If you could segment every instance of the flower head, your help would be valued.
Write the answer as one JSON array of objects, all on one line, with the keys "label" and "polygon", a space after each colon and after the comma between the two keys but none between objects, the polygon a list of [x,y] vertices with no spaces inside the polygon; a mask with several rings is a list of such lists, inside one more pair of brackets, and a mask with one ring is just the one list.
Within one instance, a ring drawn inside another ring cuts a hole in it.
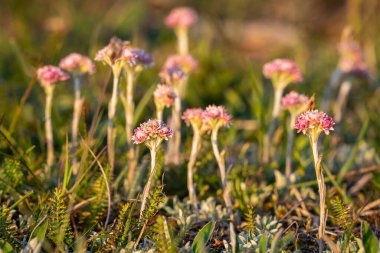
[{"label": "flower head", "polygon": [[165,19],[165,23],[167,27],[174,28],[187,28],[193,25],[197,20],[197,15],[195,11],[191,8],[187,7],[176,7],[178,8],[173,9]]},{"label": "flower head", "polygon": [[364,76],[368,76],[368,70],[367,65],[364,58],[364,54],[362,49],[359,43],[355,40],[353,30],[349,27],[343,30],[341,41],[338,46],[338,50],[340,55],[340,58],[338,66],[341,71],[345,73]]},{"label": "flower head", "polygon": [[65,80],[69,79],[70,76],[66,73],[64,72],[58,67],[50,65],[49,65],[41,67],[37,71],[37,76],[40,81],[42,85],[51,84],[61,81],[65,81]]},{"label": "flower head", "polygon": [[182,118],[185,122],[187,126],[192,125],[193,128],[197,130],[200,130],[202,126],[203,122],[203,109],[199,108],[189,108],[188,110],[187,108],[183,114]]},{"label": "flower head", "polygon": [[164,82],[168,84],[173,84],[177,83],[185,78],[186,76],[185,72],[180,67],[176,66],[173,67],[165,69],[167,68],[165,68],[161,71],[160,71],[159,75]]},{"label": "flower head", "polygon": [[223,126],[227,127],[231,124],[232,116],[228,114],[228,113],[224,106],[221,106],[211,105],[205,108],[202,116],[204,125],[208,128],[211,129],[217,128]]},{"label": "flower head", "polygon": [[306,96],[302,94],[300,94],[294,91],[292,91],[286,95],[282,98],[282,107],[285,109],[287,109],[292,113],[298,114],[307,109],[307,108],[309,101],[309,97]]},{"label": "flower head", "polygon": [[162,122],[158,120],[153,120],[151,119],[146,122],[142,123],[139,127],[134,130],[134,134],[132,137],[133,142],[136,144],[144,143],[150,148],[157,148],[163,140],[168,140],[168,138],[172,137],[173,131],[169,128]]},{"label": "flower head", "polygon": [[165,84],[159,84],[156,89],[154,93],[154,99],[157,107],[161,107],[161,108],[165,107],[169,107],[173,105],[175,101],[176,95],[172,87]]},{"label": "flower head", "polygon": [[298,116],[295,126],[296,130],[297,128],[297,133],[301,132],[305,134],[311,134],[310,131],[312,131],[317,135],[321,132],[323,131],[326,135],[328,135],[330,131],[334,130],[333,126],[335,123],[332,118],[323,112],[316,110],[310,110],[305,112]]},{"label": "flower head", "polygon": [[166,70],[170,69],[174,67],[178,67],[180,68],[187,74],[194,72],[198,69],[198,61],[188,54],[186,55],[182,55],[178,54],[176,55],[172,55],[168,57],[164,65],[163,69]]},{"label": "flower head", "polygon": [[124,53],[129,53],[130,55],[130,59],[132,59],[126,63],[128,63],[127,66],[137,71],[140,71],[145,68],[151,67],[153,64],[153,59],[151,55],[145,51],[141,49],[137,48],[125,48],[126,52]]},{"label": "flower head", "polygon": [[303,79],[302,75],[299,69],[296,64],[292,61],[287,59],[277,59],[265,64],[263,68],[263,73],[266,78],[271,78],[274,86],[278,86],[279,85],[284,87],[293,82],[301,82]]},{"label": "flower head", "polygon": [[78,53],[72,53],[61,59],[60,63],[60,67],[65,70],[74,74],[93,74],[95,71],[95,66],[92,62],[91,59],[85,56]]}]

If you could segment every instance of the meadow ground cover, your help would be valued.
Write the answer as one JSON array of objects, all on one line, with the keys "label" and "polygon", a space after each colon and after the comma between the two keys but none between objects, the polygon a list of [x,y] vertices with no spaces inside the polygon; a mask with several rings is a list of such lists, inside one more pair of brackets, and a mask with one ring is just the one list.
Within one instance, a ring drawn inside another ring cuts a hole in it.
[{"label": "meadow ground cover", "polygon": [[[246,1],[187,2],[185,6],[172,5],[163,1],[142,1],[110,2],[99,0],[80,3],[60,2],[47,4],[45,9],[39,9],[42,0],[31,3],[27,10],[17,1],[6,0],[0,5],[6,12],[0,21],[6,27],[0,33],[0,187],[0,252],[7,252],[355,252],[378,252],[380,227],[380,91],[377,77],[380,35],[375,23],[380,21],[376,13],[380,8],[376,0],[329,3],[313,1],[298,7],[292,5],[279,7],[274,2]],[[320,13],[320,19],[314,21],[304,13]],[[327,12],[336,19],[322,15]]]}]

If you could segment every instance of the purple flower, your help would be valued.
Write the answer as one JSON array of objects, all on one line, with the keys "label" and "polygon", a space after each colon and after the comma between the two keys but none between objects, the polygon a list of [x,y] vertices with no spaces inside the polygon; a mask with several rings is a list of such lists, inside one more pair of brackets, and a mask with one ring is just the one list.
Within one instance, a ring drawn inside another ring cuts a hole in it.
[{"label": "purple flower", "polygon": [[187,74],[194,72],[198,69],[198,61],[191,56],[190,54],[185,55],[175,54],[177,55],[172,55],[168,57],[164,65],[163,69],[166,70],[170,69],[174,67],[178,67],[180,68]]},{"label": "purple flower", "polygon": [[306,109],[308,109],[307,108],[309,101],[309,97],[302,94],[300,94],[294,91],[292,91],[286,95],[282,98],[282,107],[289,110],[292,113],[300,113]]},{"label": "purple flower", "polygon": [[176,66],[173,67],[165,69],[167,68],[164,68],[159,74],[159,75],[164,82],[168,84],[172,84],[177,83],[185,78],[186,76],[185,72],[180,67]]},{"label": "purple flower", "polygon": [[166,140],[172,136],[173,132],[171,129],[166,126],[163,122],[156,120],[149,119],[147,122],[140,124],[140,126],[134,130],[134,135],[133,133],[132,139],[135,144],[145,143],[148,147],[152,147],[150,142],[149,144],[147,140],[155,142],[154,143],[154,145],[158,145],[160,144],[162,140]]},{"label": "purple flower", "polygon": [[224,106],[209,105],[204,111],[203,114],[203,121],[204,125],[208,127],[209,129],[213,129],[214,127],[218,127],[223,126],[227,127],[231,124],[232,118],[232,116],[228,114],[228,113]]},{"label": "purple flower", "polygon": [[295,129],[296,127],[298,133],[301,132],[305,134],[310,134],[310,131],[315,131],[317,135],[318,134],[323,131],[326,135],[328,135],[330,131],[334,130],[333,126],[335,123],[332,118],[323,112],[316,110],[310,110],[305,112],[298,116],[295,126]]}]

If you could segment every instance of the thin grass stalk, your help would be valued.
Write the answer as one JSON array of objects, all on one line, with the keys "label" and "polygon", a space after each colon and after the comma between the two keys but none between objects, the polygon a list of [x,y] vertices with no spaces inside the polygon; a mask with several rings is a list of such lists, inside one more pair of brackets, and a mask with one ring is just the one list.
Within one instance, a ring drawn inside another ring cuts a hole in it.
[{"label": "thin grass stalk", "polygon": [[118,84],[119,86],[120,70],[118,69],[113,69],[113,87],[111,99],[109,103],[108,110],[108,125],[107,134],[108,154],[109,162],[111,170],[111,175],[114,169],[115,149],[115,143],[116,133],[114,123],[114,118],[116,113],[116,109],[118,97],[118,88],[119,90]]},{"label": "thin grass stalk", "polygon": [[157,168],[156,163],[156,157],[157,151],[155,147],[151,147],[150,149],[151,159],[151,168],[149,177],[146,185],[145,186],[142,197],[142,201],[140,213],[140,220],[142,217],[146,206],[147,198],[148,198],[152,182],[154,178],[155,173]]},{"label": "thin grass stalk", "polygon": [[318,153],[318,138],[317,134],[314,130],[310,136],[310,139],[313,155],[315,169],[318,186],[319,193],[320,217],[320,222],[318,231],[319,245],[319,252],[323,252],[323,242],[322,238],[324,237],[325,233],[326,223],[327,219],[326,196],[326,188],[321,163],[321,158]]},{"label": "thin grass stalk", "polygon": [[187,175],[187,183],[190,203],[192,204],[195,211],[198,212],[198,208],[196,194],[195,188],[193,180],[194,172],[194,168],[199,150],[199,146],[201,138],[200,131],[194,128],[193,127],[194,134],[192,142],[192,145],[190,157],[187,168],[188,168]]},{"label": "thin grass stalk", "polygon": [[45,114],[45,129],[46,133],[47,153],[47,171],[48,177],[50,174],[50,169],[54,162],[54,145],[52,123],[51,117],[52,103],[53,96],[54,90],[55,85],[46,84],[44,87],[46,95]]},{"label": "thin grass stalk", "polygon": [[211,138],[211,142],[215,158],[216,158],[220,172],[223,192],[223,198],[225,202],[227,209],[228,212],[230,216],[230,219],[233,223],[234,219],[234,218],[232,210],[232,203],[230,195],[230,190],[228,186],[227,177],[227,173],[224,159],[220,154],[218,146],[218,140],[217,138],[219,129],[218,127],[214,127],[212,131]]},{"label": "thin grass stalk", "polygon": [[290,124],[288,130],[288,136],[286,154],[286,163],[285,174],[288,180],[290,179],[290,176],[292,172],[292,153],[293,149],[294,139],[295,134],[294,133],[294,128],[296,120],[296,116],[295,113],[291,113],[290,120]]},{"label": "thin grass stalk", "polygon": [[340,70],[338,69],[336,69],[333,73],[324,91],[324,92],[321,103],[321,110],[327,112],[329,107],[330,99],[331,101],[331,96],[333,92],[333,89],[337,87],[341,78],[342,74]]},{"label": "thin grass stalk", "polygon": [[349,94],[352,87],[352,83],[349,81],[344,81],[341,86],[339,92],[337,99],[337,101],[335,105],[334,112],[335,116],[334,119],[338,124],[341,120],[342,118],[343,111],[347,103],[348,97]]},{"label": "thin grass stalk", "polygon": [[72,159],[73,174],[76,175],[78,172],[78,168],[77,159],[75,155],[77,150],[78,145],[78,141],[79,123],[81,115],[82,107],[84,100],[81,96],[81,92],[80,90],[81,86],[80,77],[73,75],[74,89],[75,96],[74,103],[74,108],[72,124],[72,145],[71,149]]}]

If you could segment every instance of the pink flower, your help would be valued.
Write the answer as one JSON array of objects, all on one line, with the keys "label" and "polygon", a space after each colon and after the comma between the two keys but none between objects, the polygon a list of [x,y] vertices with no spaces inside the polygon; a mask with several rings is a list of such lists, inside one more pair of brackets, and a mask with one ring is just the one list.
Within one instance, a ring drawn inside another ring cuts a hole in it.
[{"label": "pink flower", "polygon": [[307,108],[309,102],[309,98],[306,96],[302,94],[300,94],[294,91],[292,91],[286,95],[282,98],[282,104],[283,108],[287,109],[291,112],[297,113],[301,113],[303,111]]},{"label": "pink flower", "polygon": [[155,102],[158,107],[160,106],[165,107],[163,106],[169,107],[173,105],[175,101],[176,95],[172,87],[164,84],[159,84],[156,89],[154,93],[154,96]]},{"label": "pink flower", "polygon": [[338,49],[340,56],[338,67],[342,72],[357,75],[368,76],[368,68],[365,60],[363,51],[359,43],[355,40],[353,30],[348,26],[343,32],[340,44],[338,45]]},{"label": "pink flower", "polygon": [[215,127],[226,126],[227,128],[230,124],[232,120],[232,116],[228,114],[227,110],[222,106],[211,105],[207,107],[206,108],[202,116],[203,118],[203,123],[208,127],[212,129]]},{"label": "pink flower", "polygon": [[167,69],[163,69],[159,74],[159,75],[164,82],[168,84],[172,84],[177,83],[185,78],[186,75],[182,69],[182,68],[176,66]]},{"label": "pink flower", "polygon": [[65,70],[73,73],[82,74],[87,74],[85,73],[93,74],[95,71],[95,66],[89,58],[80,54],[76,53],[72,53],[61,59],[60,63],[60,67]]},{"label": "pink flower", "polygon": [[109,44],[102,49],[97,52],[95,59],[97,61],[102,61],[112,66],[122,55],[123,54],[123,50],[126,46],[129,43],[125,42],[124,42],[120,39],[116,37],[112,37],[109,43]]},{"label": "pink flower", "polygon": [[334,130],[332,126],[336,123],[332,120],[333,119],[323,112],[321,112],[317,110],[310,110],[305,112],[298,116],[295,126],[295,129],[296,127],[298,133],[301,132],[307,135],[308,131],[314,131],[318,134],[323,131],[326,135],[328,135],[330,131]]},{"label": "pink flower", "polygon": [[70,76],[66,73],[62,71],[59,67],[56,67],[51,65],[47,65],[47,66],[42,67],[37,70],[37,76],[39,80],[40,80],[42,85],[48,84],[52,84],[60,81],[64,81],[68,79],[69,79]]},{"label": "pink flower", "polygon": [[132,140],[133,140],[135,144],[145,143],[148,147],[152,148],[153,146],[151,145],[155,145],[155,147],[160,144],[162,140],[166,140],[172,136],[173,132],[170,128],[167,127],[164,123],[157,120],[153,120],[151,119],[146,122],[141,124],[140,125],[140,126],[134,130],[134,135],[132,136]]},{"label": "pink flower", "polygon": [[188,110],[187,108],[183,114],[182,118],[185,122],[188,127],[191,123],[192,126],[197,128],[200,129],[202,125],[203,117],[203,110],[200,108],[189,108]]},{"label": "pink flower", "polygon": [[132,68],[135,68],[135,70],[140,70],[143,68],[147,68],[153,65],[153,60],[150,54],[143,50],[138,48],[129,47],[129,48],[124,49],[124,53],[125,57],[127,60],[127,65]]},{"label": "pink flower", "polygon": [[293,82],[301,82],[303,79],[302,75],[299,69],[296,64],[292,61],[287,59],[277,59],[273,61],[265,64],[263,68],[263,73],[266,78],[268,78],[272,79],[274,85],[281,85],[285,86]]},{"label": "pink flower", "polygon": [[183,28],[187,28],[193,25],[197,20],[197,16],[196,12],[192,9],[188,7],[179,7],[172,10],[171,11],[169,15],[165,18],[165,25],[171,28],[179,28],[177,27]]},{"label": "pink flower", "polygon": [[187,54],[188,55],[184,55],[176,54],[178,55],[173,55],[169,56],[164,65],[163,69],[166,70],[170,69],[174,67],[178,67],[182,69],[186,74],[191,73],[197,70],[198,68],[198,61],[194,59],[191,55]]}]

